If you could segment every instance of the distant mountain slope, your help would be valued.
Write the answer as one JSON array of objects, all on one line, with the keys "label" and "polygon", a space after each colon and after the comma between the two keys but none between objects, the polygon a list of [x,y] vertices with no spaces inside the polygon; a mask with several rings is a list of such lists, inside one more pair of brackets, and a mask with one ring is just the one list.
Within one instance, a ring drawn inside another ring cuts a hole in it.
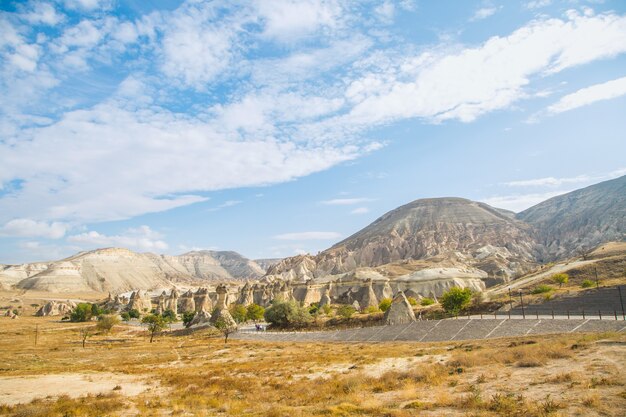
[{"label": "distant mountain slope", "polygon": [[258,265],[265,271],[266,271],[272,266],[280,262],[283,258],[268,258],[266,259],[254,259],[254,262]]},{"label": "distant mountain slope", "polygon": [[460,198],[435,198],[418,200],[388,212],[371,224],[348,238],[315,256],[288,258],[270,268],[268,273],[292,278],[344,273],[361,267],[375,267],[401,261],[431,259],[436,263],[477,267],[491,276],[511,276],[524,272],[534,261],[534,240],[529,226],[513,218],[508,214],[484,204]]},{"label": "distant mountain slope", "polygon": [[190,252],[179,256],[159,255],[148,253],[136,253],[127,249],[107,248],[80,253],[60,261],[19,265],[8,265],[0,267],[0,284],[7,288],[13,286],[21,289],[58,292],[110,291],[116,293],[139,289],[148,290],[172,286],[176,282],[194,283],[201,286],[203,281],[229,281],[258,278],[264,275],[265,271],[255,263],[235,252],[225,252],[206,251]]},{"label": "distant mountain slope", "polygon": [[552,198],[536,205],[518,214],[516,218],[533,226],[537,231],[539,241],[544,247],[544,260],[552,260],[574,255],[580,249],[590,249],[604,242],[611,241],[622,241],[626,239],[626,175],[616,179],[607,181]]}]

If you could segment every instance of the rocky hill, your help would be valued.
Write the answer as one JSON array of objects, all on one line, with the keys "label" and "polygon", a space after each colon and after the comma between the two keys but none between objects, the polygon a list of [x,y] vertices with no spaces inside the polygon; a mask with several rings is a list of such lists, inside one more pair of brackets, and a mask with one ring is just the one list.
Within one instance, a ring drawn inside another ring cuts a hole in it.
[{"label": "rocky hill", "polygon": [[0,282],[4,288],[15,287],[19,289],[58,292],[79,292],[92,291],[117,293],[137,289],[146,290],[171,287],[175,283],[202,285],[208,281],[232,281],[259,278],[266,272],[254,262],[234,252],[196,251],[177,256],[159,255],[148,253],[143,254],[120,248],[107,248],[80,253],[71,257],[55,262],[0,266]]},{"label": "rocky hill", "polygon": [[[301,256],[285,259],[269,269],[268,275],[296,281],[304,281],[330,275],[337,276],[359,268],[372,268],[386,276],[397,280],[416,281],[430,281],[440,278],[445,280],[462,279],[503,281],[522,274],[535,265],[535,242],[531,228],[526,224],[513,218],[510,214],[481,203],[459,198],[435,198],[418,200],[390,211],[362,230],[315,256]],[[433,274],[423,271],[433,269]],[[395,272],[400,269],[404,272],[399,274]]]},{"label": "rocky hill", "polygon": [[607,181],[552,198],[536,205],[518,214],[516,218],[533,226],[537,232],[538,241],[542,246],[542,252],[541,261],[551,261],[575,255],[579,251],[585,251],[593,248],[604,242],[611,241],[621,241],[626,239],[626,175],[616,179]]}]

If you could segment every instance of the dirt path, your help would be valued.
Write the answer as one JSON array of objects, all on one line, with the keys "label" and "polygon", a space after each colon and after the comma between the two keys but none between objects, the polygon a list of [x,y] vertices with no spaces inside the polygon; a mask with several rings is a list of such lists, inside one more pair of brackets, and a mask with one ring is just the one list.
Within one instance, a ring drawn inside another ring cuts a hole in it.
[{"label": "dirt path", "polygon": [[68,395],[72,397],[78,397],[90,394],[110,393],[114,391],[125,396],[135,396],[153,387],[136,376],[110,373],[70,373],[68,374],[57,374],[37,376],[22,376],[0,377],[0,403],[11,405],[28,403],[36,398],[55,397],[62,395]]}]

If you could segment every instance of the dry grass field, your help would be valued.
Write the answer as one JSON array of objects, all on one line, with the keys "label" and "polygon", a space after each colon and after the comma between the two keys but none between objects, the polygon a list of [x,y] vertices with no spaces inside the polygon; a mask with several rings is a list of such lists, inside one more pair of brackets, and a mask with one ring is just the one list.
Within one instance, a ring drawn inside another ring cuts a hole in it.
[{"label": "dry grass field", "polygon": [[36,318],[25,314],[18,319],[0,318],[0,404],[0,415],[19,416],[322,416],[560,416],[623,416],[626,409],[626,334],[562,335],[464,342],[432,343],[334,344],[328,343],[267,343],[230,340],[226,346],[221,338],[207,331],[186,335],[163,334],[150,344],[146,331],[136,327],[119,325],[110,335],[92,335],[83,349],[79,332],[86,324],[65,323],[53,318]]}]

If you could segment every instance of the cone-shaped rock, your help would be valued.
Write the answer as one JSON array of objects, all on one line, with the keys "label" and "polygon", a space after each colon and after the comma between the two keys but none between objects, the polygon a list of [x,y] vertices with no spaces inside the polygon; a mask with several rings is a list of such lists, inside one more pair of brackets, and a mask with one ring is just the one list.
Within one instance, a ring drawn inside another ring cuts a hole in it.
[{"label": "cone-shaped rock", "polygon": [[400,290],[394,298],[390,307],[385,313],[384,318],[385,324],[390,325],[406,324],[417,320],[411,306],[403,292]]}]

